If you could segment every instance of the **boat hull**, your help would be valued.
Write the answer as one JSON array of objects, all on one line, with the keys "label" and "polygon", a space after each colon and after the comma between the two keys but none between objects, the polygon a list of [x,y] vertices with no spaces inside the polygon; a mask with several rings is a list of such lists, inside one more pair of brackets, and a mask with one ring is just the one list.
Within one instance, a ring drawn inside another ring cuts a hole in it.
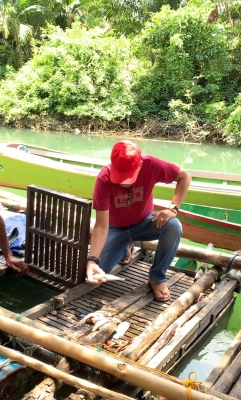
[{"label": "boat hull", "polygon": [[[184,203],[178,213],[178,218],[182,224],[183,230],[183,237],[192,241],[208,245],[210,242],[217,248],[235,251],[240,250],[241,246],[241,211],[196,205]],[[167,207],[164,201],[155,200],[155,209],[163,209]]]},{"label": "boat hull", "polygon": [[[32,184],[71,194],[80,197],[91,199],[93,192],[95,180],[99,169],[97,168],[70,165],[32,154],[2,145],[0,148],[0,185],[8,188],[27,189],[28,185]],[[192,182],[185,199],[186,203],[201,204],[216,207],[220,207],[241,210],[240,191],[241,186],[221,187],[224,185],[205,184],[201,182]],[[155,185],[153,193],[155,198],[167,200],[171,200],[174,194],[175,188],[175,183],[170,185],[162,184]]]}]

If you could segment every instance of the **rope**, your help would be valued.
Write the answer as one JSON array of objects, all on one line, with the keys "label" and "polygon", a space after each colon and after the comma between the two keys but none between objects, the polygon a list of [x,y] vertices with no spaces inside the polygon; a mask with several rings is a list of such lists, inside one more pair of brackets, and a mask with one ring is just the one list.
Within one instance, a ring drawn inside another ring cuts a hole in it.
[{"label": "rope", "polygon": [[13,361],[9,359],[7,359],[2,363],[0,365],[0,370],[4,368],[4,366],[11,364]]},{"label": "rope", "polygon": [[227,268],[225,272],[225,275],[227,275],[227,274],[230,270],[233,262],[236,257],[240,255],[237,253],[235,253],[231,260],[229,262]]},{"label": "rope", "polygon": [[21,319],[25,317],[23,314],[17,314],[15,319],[17,322],[21,320]]},{"label": "rope", "polygon": [[27,347],[26,347],[20,342],[16,336],[13,336],[15,343],[12,344],[14,344],[14,348],[16,347],[16,343],[22,348],[23,352],[23,354],[30,356],[33,356],[34,351],[39,347],[39,346],[35,344],[31,346]]},{"label": "rope", "polygon": [[[187,391],[187,400],[191,400],[192,396],[191,397],[191,392],[192,388],[194,390],[200,391],[200,386],[202,382],[197,381],[197,373],[195,372],[191,372],[190,374],[189,372],[188,378],[181,381],[182,385],[186,387]],[[193,379],[192,380],[191,376],[194,375]]]}]

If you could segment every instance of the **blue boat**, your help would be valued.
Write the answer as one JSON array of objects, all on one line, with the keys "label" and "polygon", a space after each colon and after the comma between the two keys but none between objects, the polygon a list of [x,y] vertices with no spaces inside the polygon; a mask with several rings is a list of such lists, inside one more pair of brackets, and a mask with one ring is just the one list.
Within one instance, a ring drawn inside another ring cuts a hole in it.
[{"label": "blue boat", "polygon": [[29,368],[24,365],[9,359],[4,356],[0,355],[0,399],[3,400],[8,398],[10,394],[11,394],[15,391],[20,387],[22,383],[26,382],[32,376],[35,371]]}]

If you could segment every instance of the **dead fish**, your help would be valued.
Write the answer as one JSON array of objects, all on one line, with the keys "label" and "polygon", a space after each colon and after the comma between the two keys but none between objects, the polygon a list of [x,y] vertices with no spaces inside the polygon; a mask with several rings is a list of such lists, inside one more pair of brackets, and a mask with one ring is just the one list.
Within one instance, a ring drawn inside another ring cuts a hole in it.
[{"label": "dead fish", "polygon": [[124,335],[129,328],[130,324],[129,322],[125,321],[123,322],[121,322],[117,327],[115,332],[113,336],[113,339],[118,339]]}]

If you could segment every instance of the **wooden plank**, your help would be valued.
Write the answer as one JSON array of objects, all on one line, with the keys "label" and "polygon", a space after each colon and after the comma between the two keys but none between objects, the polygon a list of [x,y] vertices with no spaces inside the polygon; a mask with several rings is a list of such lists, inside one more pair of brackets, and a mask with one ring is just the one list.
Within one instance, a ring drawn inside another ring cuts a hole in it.
[{"label": "wooden plank", "polygon": [[35,306],[28,310],[24,311],[24,315],[28,318],[32,320],[34,320],[43,315],[45,315],[54,310],[55,308],[54,302],[51,300],[50,300]]},{"label": "wooden plank", "polygon": [[[196,344],[203,341],[208,335],[212,330],[226,314],[226,313],[230,312],[230,308],[232,307],[234,302],[234,298],[232,298],[232,299],[225,307],[211,324],[207,325],[203,331],[198,333],[197,335],[198,329],[194,332],[193,336],[187,337],[187,344],[184,345],[171,357],[175,358],[175,361],[181,362],[186,355],[186,354],[190,352],[195,348]],[[175,364],[168,361],[162,368],[162,370],[169,373],[173,368]]]},{"label": "wooden plank", "polygon": [[[126,319],[130,315],[134,313],[137,309],[143,307],[143,296],[146,293],[152,291],[149,285],[145,283],[136,288],[130,292],[119,297],[97,311],[97,316],[105,318],[113,318],[115,315],[121,321]],[[71,324],[70,328],[75,329],[79,329],[81,326],[81,337],[85,336],[90,334],[94,326],[89,325],[85,325],[85,319],[84,319],[74,324],[76,325]],[[166,283],[170,286],[179,280],[184,275],[181,273],[173,276],[170,281]],[[53,321],[56,323],[62,323],[57,317],[55,318],[49,314],[48,317],[52,322],[48,321],[51,325]],[[152,295],[145,298],[145,302],[149,302],[153,300],[153,295]],[[47,321],[44,317],[40,317],[40,321]],[[99,287],[95,292],[94,296],[98,295]],[[92,308],[92,312],[89,314],[95,315],[95,313]],[[67,335],[71,335],[70,331],[69,329]],[[137,330],[141,329],[138,325]],[[80,300],[78,300],[78,305],[80,304]],[[85,300],[83,298],[83,303]]]},{"label": "wooden plank", "polygon": [[61,316],[57,314],[57,316],[51,313],[46,317],[42,317],[38,320],[42,321],[45,320],[54,321],[60,325],[62,326],[62,325],[66,327],[67,328],[72,328],[73,324],[65,317],[66,318],[61,318]]},{"label": "wooden plank", "polygon": [[[137,310],[141,309],[146,305],[150,303],[154,298],[154,296],[153,292],[144,295],[140,298],[133,304],[126,308],[123,312],[118,314],[118,317],[122,320],[127,319],[129,316],[134,314]],[[184,274],[180,273],[178,274],[177,274],[167,281],[166,280],[167,287],[171,287],[178,281],[182,278]]]},{"label": "wooden plank", "polygon": [[48,318],[42,317],[37,321],[39,321],[45,325],[46,329],[49,329],[51,327],[56,328],[60,331],[66,332],[65,331],[66,329],[67,328],[62,325],[58,323],[57,322],[50,319]]},{"label": "wooden plank", "polygon": [[223,307],[223,303],[226,302],[226,304],[230,301],[233,296],[233,293],[236,287],[237,283],[235,280],[229,280],[231,281],[227,281],[226,285],[217,293],[216,301],[216,305],[215,309],[211,312],[212,304],[210,303],[208,304],[206,310],[201,310],[200,314],[200,318],[201,322],[200,321],[200,326],[206,324],[206,320],[210,318],[210,313],[214,313],[211,315],[215,316],[219,314]]},{"label": "wooden plank", "polygon": [[211,171],[195,170],[188,170],[190,169],[186,170],[191,174],[192,178],[203,178],[207,179],[219,180],[223,182],[227,181],[232,182],[241,182],[241,174],[234,173],[218,172]]},{"label": "wooden plank", "polygon": [[[90,292],[96,289],[99,285],[91,285],[87,283],[83,283],[73,287],[75,288],[68,289],[63,293],[61,293],[53,297],[51,301],[51,310],[60,308],[64,305],[66,305],[73,301]],[[50,302],[46,300],[46,302],[27,310],[24,312],[27,317],[31,319],[36,319],[48,313],[50,309]],[[120,265],[116,265],[118,266],[111,272],[117,274],[120,269]],[[137,255],[140,256],[140,254]]]},{"label": "wooden plank", "polygon": [[229,366],[232,362],[238,353],[241,349],[241,331],[240,331],[231,343],[227,350],[226,351],[220,359],[206,379],[204,383],[205,386],[211,388]]},{"label": "wooden plank", "polygon": [[185,351],[189,351],[190,346],[191,346],[194,341],[195,340],[201,338],[203,334],[205,335],[210,325],[214,325],[220,318],[220,316],[224,315],[227,310],[228,309],[232,306],[235,300],[234,301],[233,293],[234,292],[230,291],[228,296],[223,304],[223,308],[217,315],[216,312],[215,304],[212,313],[210,313],[210,317],[206,322],[205,324],[199,324],[199,326],[192,337],[187,337],[187,340],[185,344]]},{"label": "wooden plank", "polygon": [[[239,400],[241,400],[241,377],[240,375],[237,381],[229,393],[229,396],[233,396],[235,398]],[[240,366],[239,367],[240,369]]]},{"label": "wooden plank", "polygon": [[233,361],[227,368],[221,376],[216,382],[213,386],[212,389],[220,392],[228,394],[230,390],[240,375],[241,356],[241,352],[240,351]]}]

